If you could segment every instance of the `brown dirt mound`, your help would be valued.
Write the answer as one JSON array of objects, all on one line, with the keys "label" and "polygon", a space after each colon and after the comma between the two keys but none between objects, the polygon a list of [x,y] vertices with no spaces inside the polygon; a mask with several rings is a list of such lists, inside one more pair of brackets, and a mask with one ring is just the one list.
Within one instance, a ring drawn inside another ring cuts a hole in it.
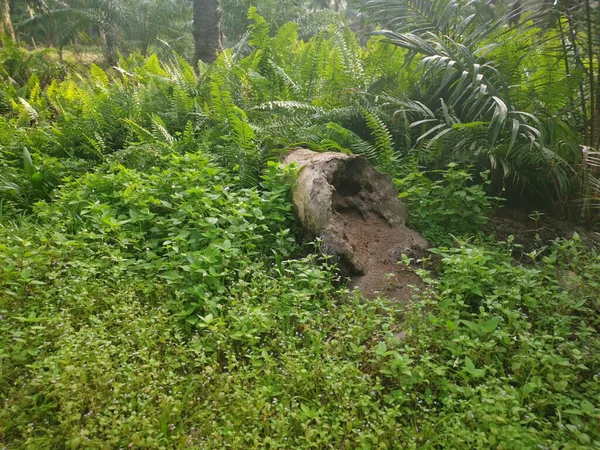
[{"label": "brown dirt mound", "polygon": [[356,259],[360,261],[361,272],[352,276],[349,286],[352,290],[358,288],[366,298],[381,296],[398,301],[405,302],[411,299],[414,294],[414,286],[419,286],[421,282],[419,277],[402,263],[402,253],[410,257],[420,257],[408,250],[414,248],[417,243],[413,232],[405,233],[403,228],[391,228],[385,220],[375,214],[371,213],[364,217],[356,210],[350,209],[337,213],[336,219],[344,224],[345,236],[352,248]]}]

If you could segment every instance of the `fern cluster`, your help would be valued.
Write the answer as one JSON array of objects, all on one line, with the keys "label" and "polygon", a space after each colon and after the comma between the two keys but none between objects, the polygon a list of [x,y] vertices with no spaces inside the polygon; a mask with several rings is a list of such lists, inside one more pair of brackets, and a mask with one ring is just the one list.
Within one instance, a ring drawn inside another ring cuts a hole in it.
[{"label": "fern cluster", "polygon": [[[166,60],[134,54],[120,58],[119,65],[107,71],[93,64],[86,71],[48,77],[56,71],[49,62],[46,69],[26,69],[28,54],[14,47],[3,49],[0,58],[6,62],[0,85],[0,138],[2,174],[0,181],[0,198],[26,209],[34,200],[49,199],[64,177],[75,177],[111,159],[150,168],[158,156],[174,147],[183,152],[202,148],[236,175],[241,187],[255,186],[266,162],[295,146],[362,154],[380,169],[392,174],[400,172],[405,160],[415,161],[425,167],[439,168],[452,162],[491,170],[499,186],[506,177],[556,201],[564,201],[578,188],[573,175],[581,160],[575,125],[577,118],[568,107],[576,85],[560,67],[560,55],[541,31],[532,29],[517,39],[514,31],[491,28],[489,35],[474,34],[469,45],[460,44],[458,38],[468,32],[472,24],[441,23],[423,0],[414,4],[425,22],[431,15],[426,40],[413,23],[398,31],[381,32],[362,47],[353,30],[335,23],[306,40],[300,39],[298,22],[287,23],[276,30],[254,8],[250,8],[246,48],[226,49],[213,65],[195,68],[176,55]],[[23,148],[27,148],[42,180],[35,187],[24,171]],[[528,50],[538,43],[542,46],[538,52]],[[449,32],[448,39],[435,33]],[[33,67],[42,66],[36,57]]]}]

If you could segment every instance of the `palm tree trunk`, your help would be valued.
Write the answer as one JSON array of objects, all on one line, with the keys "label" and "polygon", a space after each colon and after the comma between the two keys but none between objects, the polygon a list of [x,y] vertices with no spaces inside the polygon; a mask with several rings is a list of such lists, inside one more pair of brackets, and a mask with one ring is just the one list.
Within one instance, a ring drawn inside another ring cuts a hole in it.
[{"label": "palm tree trunk", "polygon": [[0,0],[0,35],[4,34],[8,34],[10,38],[14,41],[15,39],[15,35],[10,14],[10,0]]},{"label": "palm tree trunk", "polygon": [[104,56],[106,63],[112,66],[117,64],[118,60],[118,40],[117,31],[111,26],[104,28],[100,28],[100,40],[104,48]]},{"label": "palm tree trunk", "polygon": [[107,63],[111,65],[116,65],[118,61],[118,32],[112,28],[106,31],[106,46],[105,50]]},{"label": "palm tree trunk", "polygon": [[195,45],[195,64],[200,60],[206,63],[212,63],[216,58],[217,54],[221,49],[221,13],[218,0],[194,0],[193,7],[193,30]]}]

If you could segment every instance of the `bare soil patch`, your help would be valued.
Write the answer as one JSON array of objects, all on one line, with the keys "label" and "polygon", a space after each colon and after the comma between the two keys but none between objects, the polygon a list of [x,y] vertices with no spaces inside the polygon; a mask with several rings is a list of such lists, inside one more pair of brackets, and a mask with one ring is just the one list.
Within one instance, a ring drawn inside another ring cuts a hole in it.
[{"label": "bare soil patch", "polygon": [[413,232],[405,233],[402,228],[392,228],[386,221],[376,214],[372,213],[363,216],[354,208],[337,213],[337,219],[344,224],[345,236],[352,248],[356,259],[360,260],[361,271],[352,275],[349,285],[350,289],[360,289],[365,297],[370,298],[381,296],[397,301],[406,302],[410,300],[414,294],[414,286],[421,286],[421,280],[413,271],[402,263],[402,254],[412,257],[419,257],[412,249],[418,244],[415,240]]},{"label": "bare soil patch", "polygon": [[490,221],[486,226],[485,231],[500,241],[507,241],[511,235],[514,243],[520,246],[520,253],[528,253],[541,247],[549,245],[555,240],[561,238],[572,238],[574,233],[578,233],[583,243],[590,247],[600,245],[600,232],[576,225],[572,222],[560,219],[548,213],[539,213],[517,208],[500,208],[495,212]]}]

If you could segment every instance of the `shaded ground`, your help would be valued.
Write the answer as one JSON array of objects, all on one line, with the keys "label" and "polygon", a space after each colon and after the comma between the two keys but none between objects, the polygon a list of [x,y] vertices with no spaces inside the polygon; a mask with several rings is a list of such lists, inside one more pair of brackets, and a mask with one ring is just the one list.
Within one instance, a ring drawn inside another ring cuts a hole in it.
[{"label": "shaded ground", "polygon": [[500,241],[507,241],[510,235],[514,237],[514,243],[522,247],[520,252],[527,253],[546,245],[558,238],[572,238],[574,233],[578,233],[584,243],[589,246],[600,245],[600,233],[585,228],[544,213],[530,212],[524,209],[508,208],[500,208],[495,212],[490,221],[485,227],[485,232],[493,236]]},{"label": "shaded ground", "polygon": [[[402,253],[413,259],[424,257],[427,251],[419,247],[412,232],[404,233],[402,228],[391,227],[383,218],[373,213],[363,214],[355,208],[345,208],[345,203],[337,204],[335,194],[333,205],[336,210],[336,220],[343,224],[344,237],[350,244],[358,267],[363,269],[351,275],[350,289],[359,288],[368,299],[381,295],[397,301],[404,302],[410,301],[414,294],[413,286],[421,286],[421,281],[411,267],[406,267],[402,262]],[[511,235],[516,248],[514,257],[520,260],[526,254],[550,245],[554,240],[561,238],[572,238],[574,233],[578,233],[583,243],[589,247],[600,247],[600,233],[557,218],[548,214],[531,213],[524,209],[500,208],[492,216],[484,231],[499,241],[507,241]]]}]

